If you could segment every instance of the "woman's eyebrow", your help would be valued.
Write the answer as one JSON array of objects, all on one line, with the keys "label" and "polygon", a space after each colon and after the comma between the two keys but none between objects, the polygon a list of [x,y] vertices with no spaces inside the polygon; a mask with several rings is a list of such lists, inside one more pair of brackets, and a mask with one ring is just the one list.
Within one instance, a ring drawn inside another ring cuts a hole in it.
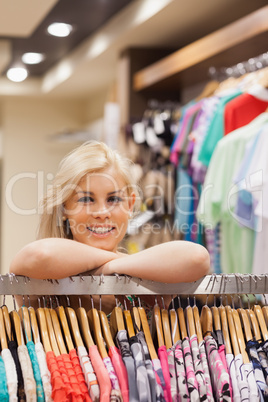
[{"label": "woman's eyebrow", "polygon": [[[76,194],[81,194],[79,193],[83,194],[94,195],[94,192],[88,191],[77,191]],[[122,191],[124,190],[121,189],[117,190],[110,192],[106,193],[109,195],[113,195],[114,194],[124,192]]]}]

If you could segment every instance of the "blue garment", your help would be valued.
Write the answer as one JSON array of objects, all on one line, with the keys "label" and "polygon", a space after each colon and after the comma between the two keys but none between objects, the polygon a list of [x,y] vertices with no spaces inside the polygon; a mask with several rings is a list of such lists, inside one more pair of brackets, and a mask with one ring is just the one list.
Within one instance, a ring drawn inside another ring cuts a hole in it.
[{"label": "blue garment", "polygon": [[9,395],[7,385],[6,371],[4,363],[2,356],[0,356],[0,400],[4,402],[8,402],[9,400]]},{"label": "blue garment", "polygon": [[264,375],[257,351],[258,346],[259,348],[259,343],[255,340],[249,340],[246,345],[246,349],[250,357],[253,366],[255,379],[258,387],[259,393],[259,397],[266,402],[268,401],[268,387],[265,380]]},{"label": "blue garment", "polygon": [[33,370],[34,377],[36,382],[36,386],[37,400],[39,402],[45,402],[45,396],[43,388],[40,370],[38,362],[34,344],[32,341],[28,341],[26,345],[27,347],[32,366]]},{"label": "blue garment", "polygon": [[245,226],[254,230],[256,226],[256,218],[254,212],[253,198],[252,193],[247,190],[247,184],[245,178],[256,148],[260,134],[260,131],[249,143],[246,150],[245,154],[240,166],[239,170],[234,179],[234,183],[237,184],[239,190],[238,192],[237,205],[236,203],[235,214],[237,215],[237,219],[242,226]]},{"label": "blue garment", "polygon": [[214,273],[219,274],[223,273],[222,272],[221,265],[220,248],[221,249],[220,226],[220,223],[218,223],[215,228],[214,232],[215,236],[214,237],[214,261],[213,259],[214,265]]},{"label": "blue garment", "polygon": [[186,170],[178,166],[177,171],[177,176],[178,174],[175,202],[175,218],[174,222],[176,226],[177,230],[184,234],[186,240],[191,240],[190,236],[191,234],[191,228],[194,221],[194,202],[193,183],[191,178]]}]

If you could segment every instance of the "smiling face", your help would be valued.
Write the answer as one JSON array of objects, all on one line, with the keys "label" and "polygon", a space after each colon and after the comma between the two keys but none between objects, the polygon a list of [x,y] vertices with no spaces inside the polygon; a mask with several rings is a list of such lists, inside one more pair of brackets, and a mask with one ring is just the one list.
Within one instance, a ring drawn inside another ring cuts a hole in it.
[{"label": "smiling face", "polygon": [[80,182],[70,198],[64,204],[65,211],[64,216],[69,220],[70,228],[74,240],[91,246],[109,251],[116,252],[118,244],[123,238],[127,230],[129,215],[133,208],[135,200],[135,193],[129,194],[126,184],[120,175],[119,176],[114,168],[110,168],[99,172],[85,175]]}]

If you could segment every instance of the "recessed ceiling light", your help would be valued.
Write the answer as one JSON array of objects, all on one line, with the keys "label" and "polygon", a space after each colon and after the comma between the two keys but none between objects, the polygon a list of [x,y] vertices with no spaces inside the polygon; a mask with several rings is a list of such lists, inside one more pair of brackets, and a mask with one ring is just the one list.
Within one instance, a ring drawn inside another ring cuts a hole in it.
[{"label": "recessed ceiling light", "polygon": [[64,23],[52,23],[52,24],[48,26],[47,30],[51,35],[59,37],[65,37],[69,35],[73,29],[72,25]]},{"label": "recessed ceiling light", "polygon": [[31,52],[27,52],[29,53],[24,53],[22,57],[22,61],[26,64],[37,64],[43,61],[45,57],[43,54],[39,53]]},{"label": "recessed ceiling light", "polygon": [[8,79],[14,82],[21,82],[25,80],[27,78],[28,74],[27,70],[25,68],[19,67],[15,67],[17,68],[11,68],[7,71],[7,75]]}]

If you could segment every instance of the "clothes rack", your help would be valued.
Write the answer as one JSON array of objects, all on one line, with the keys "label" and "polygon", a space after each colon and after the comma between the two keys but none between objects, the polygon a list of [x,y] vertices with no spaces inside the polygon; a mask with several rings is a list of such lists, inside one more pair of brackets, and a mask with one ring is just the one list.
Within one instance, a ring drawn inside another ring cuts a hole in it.
[{"label": "clothes rack", "polygon": [[268,274],[257,275],[249,274],[233,274],[207,275],[197,281],[189,283],[179,283],[175,284],[155,282],[127,276],[126,275],[104,276],[81,275],[57,280],[41,280],[10,274],[5,275],[0,275],[0,295],[88,295],[124,295],[128,294],[143,295],[204,295],[215,294],[219,295],[232,294],[264,294],[268,293]]}]

